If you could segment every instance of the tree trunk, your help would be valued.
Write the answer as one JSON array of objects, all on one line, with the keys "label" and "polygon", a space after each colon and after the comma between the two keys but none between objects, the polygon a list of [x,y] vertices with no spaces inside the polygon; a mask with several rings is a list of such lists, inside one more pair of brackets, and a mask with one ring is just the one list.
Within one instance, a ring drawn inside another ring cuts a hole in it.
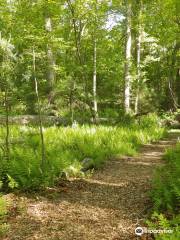
[{"label": "tree trunk", "polygon": [[8,161],[10,157],[9,156],[9,111],[8,96],[8,90],[6,85],[5,88],[5,96],[4,101],[5,99],[5,104],[6,120],[6,135],[5,139],[6,153],[6,158]]},{"label": "tree trunk", "polygon": [[71,122],[73,125],[74,119],[74,95],[75,85],[75,81],[73,80],[72,79],[70,89],[69,102],[71,117]]},{"label": "tree trunk", "polygon": [[[84,96],[83,102],[89,107],[90,113],[92,108],[91,103],[91,98],[89,98],[88,93],[88,87],[87,76],[86,71],[84,67],[84,59],[82,55],[81,44],[82,33],[83,33],[85,26],[85,24],[83,28],[81,25],[82,25],[81,21],[78,21],[74,6],[72,5],[73,1],[69,0],[66,0],[69,9],[72,17],[72,24],[74,35],[75,44],[76,50],[76,58],[81,68],[80,76],[82,80],[83,89],[85,98]],[[84,115],[84,110],[83,113]]]},{"label": "tree trunk", "polygon": [[9,112],[8,95],[8,90],[7,83],[6,81],[5,92],[4,100],[5,106],[5,110],[6,114],[5,119],[6,130],[5,143],[5,156],[4,160],[6,160],[0,164],[2,164],[2,173],[1,178],[2,182],[2,186],[0,187],[2,191],[8,191],[9,187],[8,170],[8,166],[10,158],[9,138]]},{"label": "tree trunk", "polygon": [[94,40],[94,51],[93,66],[93,98],[94,114],[94,118],[95,122],[96,122],[98,115],[97,100],[97,43],[95,38]]},{"label": "tree trunk", "polygon": [[129,113],[130,111],[130,93],[131,75],[130,71],[131,65],[131,47],[132,43],[131,36],[131,4],[130,0],[128,0],[127,3],[127,15],[126,19],[127,23],[126,22],[127,26],[126,35],[127,35],[126,44],[125,68],[125,81],[124,98],[124,103],[125,113]]},{"label": "tree trunk", "polygon": [[94,52],[93,57],[93,104],[94,120],[95,124],[97,122],[98,114],[97,97],[97,14],[98,0],[96,0],[94,3],[95,18],[94,19],[94,29],[93,44],[94,42],[93,47]]},{"label": "tree trunk", "polygon": [[[48,68],[47,77],[50,91],[49,92],[49,103],[51,104],[53,101],[53,88],[55,80],[55,69],[54,71],[55,65],[55,58],[53,53],[52,48],[49,43],[48,45],[47,43],[47,52]],[[47,17],[45,20],[45,28],[47,32],[51,33],[52,31],[52,22],[50,17]]]},{"label": "tree trunk", "polygon": [[176,88],[177,102],[178,106],[180,106],[180,68],[177,69],[176,78]]},{"label": "tree trunk", "polygon": [[141,49],[142,33],[142,25],[141,21],[142,13],[142,4],[140,1],[139,21],[138,31],[137,46],[137,89],[135,103],[135,114],[137,114],[139,110],[139,98],[140,90],[141,74]]},{"label": "tree trunk", "polygon": [[180,91],[176,90],[177,84],[176,80],[178,68],[176,65],[177,59],[177,54],[180,47],[180,44],[176,42],[175,45],[175,46],[170,57],[169,72],[168,82],[169,86],[169,90],[171,101],[171,108],[174,112],[175,111],[180,107],[178,103],[178,94],[176,94]]},{"label": "tree trunk", "polygon": [[38,83],[36,77],[36,58],[34,48],[33,49],[33,64],[34,78],[35,88],[36,98],[37,96],[38,109],[39,125],[40,136],[41,140],[41,168],[42,172],[44,172],[45,162],[45,147],[44,140],[43,129],[42,122],[41,109],[39,95],[38,87]]}]

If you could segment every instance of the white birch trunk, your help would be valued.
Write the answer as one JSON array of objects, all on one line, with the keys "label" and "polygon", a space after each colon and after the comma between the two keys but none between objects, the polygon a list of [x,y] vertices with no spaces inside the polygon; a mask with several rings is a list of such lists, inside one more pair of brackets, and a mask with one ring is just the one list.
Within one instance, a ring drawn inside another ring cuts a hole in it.
[{"label": "white birch trunk", "polygon": [[97,99],[97,42],[95,38],[94,43],[94,51],[93,66],[93,99],[94,111],[94,115],[96,121],[96,119],[98,114]]},{"label": "white birch trunk", "polygon": [[140,66],[141,62],[141,27],[139,27],[137,43],[137,90],[135,102],[135,113],[137,114],[139,110],[139,99],[140,89],[140,85],[139,87],[141,80],[141,70]]},{"label": "white birch trunk", "polygon": [[45,148],[44,137],[43,130],[42,119],[41,110],[39,94],[37,78],[36,77],[36,56],[35,51],[33,46],[33,68],[34,78],[35,88],[35,92],[37,99],[38,113],[39,123],[39,127],[41,142],[41,168],[42,172],[44,172],[45,162]]},{"label": "white birch trunk", "polygon": [[138,33],[137,44],[137,89],[135,103],[135,114],[137,114],[139,110],[139,100],[140,90],[141,74],[141,51],[142,35],[142,25],[141,21],[142,13],[142,2],[140,6],[139,19]]},{"label": "white birch trunk", "polygon": [[95,23],[94,28],[94,48],[93,65],[93,103],[94,117],[95,124],[97,121],[98,113],[97,96],[97,12],[98,0],[96,0],[95,3],[95,17],[94,21],[95,19],[94,25]]},{"label": "white birch trunk", "polygon": [[[52,91],[55,80],[55,69],[54,71],[55,65],[55,60],[54,55],[52,49],[53,48],[49,45],[47,45],[47,52],[48,66],[48,70],[47,77],[49,85],[49,86],[51,90]],[[45,28],[47,32],[51,33],[52,31],[52,22],[50,17],[49,17],[45,19]]]},{"label": "white birch trunk", "polygon": [[127,6],[127,28],[126,33],[127,37],[126,44],[126,53],[125,70],[125,82],[124,97],[124,101],[125,113],[129,113],[130,111],[130,93],[131,75],[130,71],[131,65],[131,47],[132,43],[131,34],[131,5],[130,1],[128,1]]}]

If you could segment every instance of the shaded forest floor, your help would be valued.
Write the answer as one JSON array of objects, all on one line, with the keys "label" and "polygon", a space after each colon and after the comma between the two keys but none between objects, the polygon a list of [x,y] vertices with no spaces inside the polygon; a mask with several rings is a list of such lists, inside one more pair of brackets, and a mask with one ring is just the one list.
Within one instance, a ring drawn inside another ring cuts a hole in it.
[{"label": "shaded forest floor", "polygon": [[[11,212],[6,220],[9,225],[9,230],[2,240],[97,240],[111,240],[136,239],[134,231],[137,226],[144,226],[144,221],[147,217],[149,212],[152,207],[152,204],[148,195],[151,188],[151,181],[155,168],[163,163],[162,156],[167,148],[173,146],[176,142],[178,137],[178,133],[170,133],[167,139],[151,144],[144,145],[141,149],[140,154],[136,157],[126,157],[113,159],[105,164],[102,169],[96,171],[90,179],[76,179],[69,181],[62,181],[55,187],[42,192],[9,194],[4,197],[13,202],[11,205]],[[143,239],[151,239],[145,235]]]}]

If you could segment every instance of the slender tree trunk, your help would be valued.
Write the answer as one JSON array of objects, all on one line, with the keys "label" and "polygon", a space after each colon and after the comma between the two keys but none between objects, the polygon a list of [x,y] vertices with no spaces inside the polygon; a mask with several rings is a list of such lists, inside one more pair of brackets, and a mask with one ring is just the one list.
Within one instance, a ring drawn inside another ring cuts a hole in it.
[{"label": "slender tree trunk", "polygon": [[41,168],[42,172],[44,172],[45,162],[46,164],[45,159],[45,148],[44,139],[43,130],[42,121],[41,110],[40,101],[39,97],[38,84],[36,76],[36,60],[35,51],[33,47],[33,67],[34,75],[35,91],[37,99],[38,107],[39,126],[40,135],[41,141]]},{"label": "slender tree trunk", "polygon": [[132,43],[131,36],[131,1],[129,0],[127,2],[127,15],[126,19],[127,23],[126,22],[127,26],[126,35],[127,35],[126,44],[126,54],[125,59],[126,57],[125,66],[125,81],[124,98],[124,103],[125,113],[129,113],[130,111],[130,93],[131,75],[130,71],[131,65],[131,47]]},{"label": "slender tree trunk", "polygon": [[3,182],[1,189],[3,191],[7,191],[9,189],[9,185],[8,172],[8,163],[10,159],[10,155],[9,140],[9,112],[8,95],[8,89],[7,84],[6,82],[5,91],[4,101],[5,103],[5,114],[6,112],[5,120],[6,128],[5,145],[5,153],[4,151],[5,159],[4,157],[5,161],[1,164],[3,165],[1,166],[3,171],[2,172],[2,184]]},{"label": "slender tree trunk", "polygon": [[94,48],[93,61],[93,100],[94,122],[97,123],[98,113],[97,96],[97,14],[98,0],[95,0],[95,6],[94,4],[95,9],[95,13],[94,26],[94,37],[93,41],[94,43],[93,50]]},{"label": "slender tree trunk", "polygon": [[97,42],[95,38],[94,40],[94,51],[93,66],[93,98],[94,114],[94,118],[95,122],[96,122],[98,115],[97,99]]},{"label": "slender tree trunk", "polygon": [[[55,69],[54,71],[55,65],[55,58],[53,53],[52,48],[49,43],[48,45],[47,43],[47,52],[48,68],[47,77],[49,85],[50,90],[49,95],[49,103],[51,104],[53,101],[53,90],[55,79]],[[45,28],[48,33],[51,33],[52,31],[52,21],[50,17],[47,17],[45,20]]]},{"label": "slender tree trunk", "polygon": [[82,69],[82,71],[80,73],[82,79],[82,83],[85,96],[85,97],[83,100],[84,103],[89,106],[90,112],[92,107],[91,104],[91,100],[88,95],[88,88],[86,72],[84,68],[84,60],[82,56],[81,46],[81,42],[82,34],[85,28],[85,24],[83,28],[81,25],[82,25],[81,21],[79,21],[77,20],[75,10],[71,0],[66,0],[67,3],[71,14],[72,16],[72,24],[74,33],[74,37],[76,50],[76,55],[77,61],[81,67]]},{"label": "slender tree trunk", "polygon": [[177,102],[177,103],[180,108],[180,68],[177,68],[176,77],[176,88]]},{"label": "slender tree trunk", "polygon": [[71,84],[70,93],[69,98],[69,102],[71,117],[71,122],[73,125],[74,119],[74,96],[75,84],[74,79]]},{"label": "slender tree trunk", "polygon": [[[5,157],[5,160],[2,167],[3,171],[2,172],[2,180],[3,184],[2,185],[2,189],[3,191],[7,191],[9,187],[9,181],[7,173],[8,175],[8,166],[10,158],[10,154],[9,137],[10,133],[9,124],[9,107],[8,94],[9,86],[6,74],[3,74],[3,75],[5,82],[4,90],[5,92],[4,98],[5,114],[5,124],[6,128],[5,143],[5,149],[4,153]],[[10,64],[8,60],[8,57],[5,57],[3,54],[3,60],[6,64]]]},{"label": "slender tree trunk", "polygon": [[6,160],[9,160],[10,159],[9,152],[10,154],[9,145],[9,111],[8,96],[8,90],[6,85],[5,88],[5,99],[4,97],[5,101],[5,105],[6,119],[6,135],[5,139],[6,153]]},{"label": "slender tree trunk", "polygon": [[178,103],[178,96],[177,92],[178,92],[176,89],[177,85],[176,80],[178,68],[176,65],[177,59],[177,54],[180,47],[180,44],[176,42],[175,46],[170,57],[169,72],[168,83],[169,87],[169,91],[171,99],[171,109],[175,111],[180,107]]},{"label": "slender tree trunk", "polygon": [[[10,159],[9,152],[10,154],[9,145],[9,110],[8,93],[8,80],[6,79],[7,77],[5,73],[3,71],[3,77],[5,82],[4,87],[5,94],[4,97],[5,114],[6,133],[5,140],[5,156],[6,160],[9,160]],[[8,61],[8,57],[3,54],[3,63],[4,61],[7,65],[11,63]],[[1,38],[1,32],[0,34],[0,40]]]},{"label": "slender tree trunk", "polygon": [[77,59],[82,66],[83,64],[82,58],[81,55],[81,32],[79,32],[77,27],[75,15],[75,11],[73,6],[71,0],[67,0],[67,3],[72,16],[72,20],[74,35],[75,45],[76,49]]},{"label": "slender tree trunk", "polygon": [[142,33],[142,25],[141,21],[142,13],[142,2],[140,2],[139,20],[138,32],[137,45],[137,89],[135,103],[135,114],[137,114],[139,110],[139,98],[140,90],[141,74],[141,49]]}]

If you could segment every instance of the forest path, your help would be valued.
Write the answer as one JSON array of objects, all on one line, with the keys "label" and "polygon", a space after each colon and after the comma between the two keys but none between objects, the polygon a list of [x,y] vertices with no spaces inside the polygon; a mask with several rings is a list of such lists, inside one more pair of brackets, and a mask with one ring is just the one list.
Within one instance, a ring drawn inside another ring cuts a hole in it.
[{"label": "forest path", "polygon": [[61,182],[56,188],[50,189],[44,192],[31,194],[21,194],[15,197],[18,204],[21,210],[18,214],[9,218],[10,230],[6,237],[2,240],[96,240],[110,240],[137,239],[134,232],[137,225],[141,226],[148,213],[148,209],[152,207],[148,194],[151,187],[150,183],[152,178],[154,169],[163,163],[162,156],[165,150],[175,144],[180,133],[170,133],[167,139],[151,144],[144,145],[141,149],[140,154],[136,157],[126,157],[114,159],[107,161],[103,168],[95,172],[92,178],[84,180],[75,180],[68,182]]}]

